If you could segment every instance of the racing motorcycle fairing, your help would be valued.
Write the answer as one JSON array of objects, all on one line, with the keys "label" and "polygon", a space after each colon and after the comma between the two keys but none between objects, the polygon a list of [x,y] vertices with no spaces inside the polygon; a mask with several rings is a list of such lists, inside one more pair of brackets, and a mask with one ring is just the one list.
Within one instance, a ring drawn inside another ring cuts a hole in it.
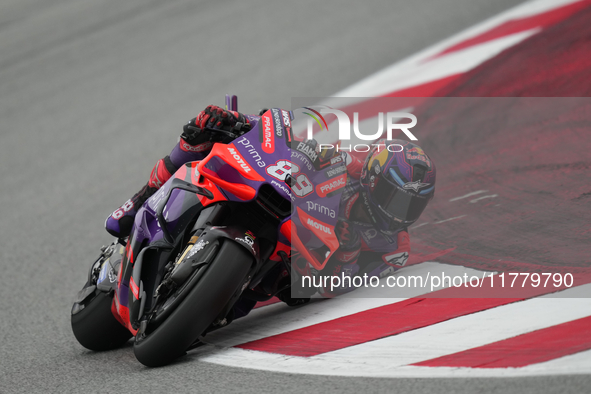
[{"label": "racing motorcycle fairing", "polygon": [[167,316],[166,311],[158,315],[157,311],[167,309],[157,300],[167,287],[198,280],[203,267],[210,263],[212,250],[221,242],[236,242],[253,257],[248,273],[240,290],[233,296],[223,312],[227,312],[243,292],[252,294],[265,276],[279,264],[289,264],[289,257],[294,250],[307,258],[316,269],[321,270],[339,245],[335,233],[336,217],[344,175],[339,162],[322,171],[313,171],[310,159],[291,149],[294,142],[290,125],[291,113],[281,109],[271,109],[262,115],[257,127],[238,137],[230,144],[215,144],[207,157],[201,161],[184,164],[138,211],[132,231],[116,271],[102,270],[100,284],[104,285],[118,272],[116,281],[109,285],[115,290],[113,309],[114,316],[135,335],[145,322],[145,316],[156,313],[161,320]]}]

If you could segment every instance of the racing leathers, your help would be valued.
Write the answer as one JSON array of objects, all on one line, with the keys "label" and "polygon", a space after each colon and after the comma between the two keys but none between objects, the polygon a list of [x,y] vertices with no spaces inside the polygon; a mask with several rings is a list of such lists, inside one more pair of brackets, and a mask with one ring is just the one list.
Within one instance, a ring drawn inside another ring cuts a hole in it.
[{"label": "racing leathers", "polygon": [[[363,202],[364,197],[359,180],[364,162],[358,158],[350,155],[346,152],[340,152],[341,158],[345,160],[347,171],[347,182],[341,195],[338,216],[338,220],[335,231],[339,244],[339,248],[331,257],[322,271],[318,272],[309,263],[302,259],[296,259],[296,268],[301,275],[326,276],[350,277],[350,281],[341,280],[341,283],[352,284],[355,276],[377,277],[381,278],[389,275],[406,264],[410,254],[410,241],[407,228],[403,227],[391,232],[380,231],[373,225]],[[353,290],[354,286],[343,286],[331,289],[330,285],[317,290],[323,297],[332,297]]]}]

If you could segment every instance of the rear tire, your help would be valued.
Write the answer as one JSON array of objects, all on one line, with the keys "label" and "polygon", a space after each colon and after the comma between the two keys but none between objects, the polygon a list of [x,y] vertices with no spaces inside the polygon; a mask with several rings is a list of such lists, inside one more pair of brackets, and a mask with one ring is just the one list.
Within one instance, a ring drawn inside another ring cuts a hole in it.
[{"label": "rear tire", "polygon": [[132,334],[122,325],[117,320],[111,311],[113,298],[108,294],[95,289],[95,295],[88,301],[83,303],[85,308],[71,316],[71,324],[74,335],[80,344],[89,350],[100,351],[108,350],[120,347],[131,338]]},{"label": "rear tire", "polygon": [[186,289],[189,293],[168,318],[153,331],[147,334],[137,337],[134,346],[134,352],[137,359],[143,364],[149,367],[156,367],[166,365],[183,354],[210,325],[217,317],[243,283],[245,278],[253,263],[253,257],[243,247],[225,238],[217,255],[206,269],[207,270],[192,289]]}]

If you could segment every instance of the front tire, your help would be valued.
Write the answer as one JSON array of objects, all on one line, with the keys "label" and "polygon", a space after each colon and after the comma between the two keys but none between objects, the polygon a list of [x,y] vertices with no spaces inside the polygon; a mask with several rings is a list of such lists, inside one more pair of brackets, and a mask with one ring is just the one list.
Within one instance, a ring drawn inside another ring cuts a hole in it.
[{"label": "front tire", "polygon": [[217,255],[207,268],[205,273],[189,292],[186,297],[170,315],[167,319],[163,322],[152,332],[138,335],[134,347],[134,352],[137,359],[143,364],[150,367],[156,367],[165,365],[184,354],[186,349],[204,332],[217,317],[243,283],[245,278],[253,263],[252,255],[241,246],[231,240],[225,239]]},{"label": "front tire", "polygon": [[114,316],[111,310],[113,299],[109,294],[96,290],[93,297],[83,303],[84,308],[75,314],[71,314],[71,320],[72,330],[76,338],[81,345],[90,350],[97,351],[103,351],[117,348],[121,346],[131,338],[131,332],[121,325]]}]

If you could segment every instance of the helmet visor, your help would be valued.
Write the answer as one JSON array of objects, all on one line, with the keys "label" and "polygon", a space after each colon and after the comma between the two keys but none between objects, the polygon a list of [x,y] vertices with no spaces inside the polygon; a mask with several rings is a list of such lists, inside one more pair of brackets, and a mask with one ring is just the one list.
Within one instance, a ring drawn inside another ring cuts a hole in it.
[{"label": "helmet visor", "polygon": [[383,179],[378,184],[372,194],[375,202],[385,211],[390,215],[404,222],[413,222],[418,219],[429,202],[429,198],[415,195],[405,191]]},{"label": "helmet visor", "polygon": [[423,197],[415,196],[398,189],[397,188],[389,202],[382,208],[395,217],[404,221],[405,222],[413,222],[418,219],[427,205],[429,199]]}]

